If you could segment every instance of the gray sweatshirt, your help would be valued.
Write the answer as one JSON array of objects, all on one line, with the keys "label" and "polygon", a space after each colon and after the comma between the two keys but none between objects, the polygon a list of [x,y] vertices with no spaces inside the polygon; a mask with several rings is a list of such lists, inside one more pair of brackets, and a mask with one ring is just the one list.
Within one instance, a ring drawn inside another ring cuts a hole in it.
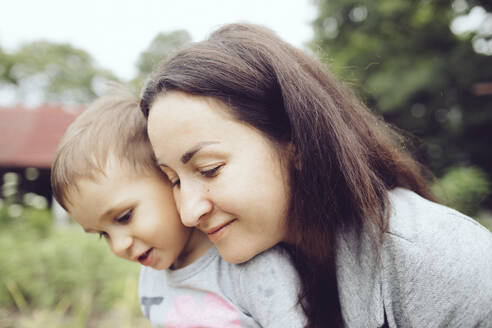
[{"label": "gray sweatshirt", "polygon": [[486,229],[470,218],[452,209],[429,201],[408,190],[398,188],[390,192],[391,212],[389,231],[384,234],[383,246],[379,253],[374,250],[367,233],[363,233],[360,237],[355,233],[348,231],[341,234],[338,241],[337,264],[338,283],[343,316],[347,327],[382,327],[386,319],[387,327],[492,327],[492,234]]},{"label": "gray sweatshirt", "polygon": [[[366,327],[370,328],[381,327],[385,324],[389,327],[417,328],[448,327],[492,327],[492,234],[475,221],[452,209],[429,201],[408,190],[398,188],[390,192],[391,212],[389,231],[384,234],[383,247],[376,251],[366,231],[359,235],[352,231],[344,231],[338,236],[337,269],[340,299],[345,326],[353,328]],[[154,326],[180,324],[193,326],[199,323],[207,327],[302,327],[306,322],[300,307],[296,304],[299,287],[298,278],[285,253],[278,246],[241,265],[231,265],[222,260],[214,248],[196,262],[182,269],[174,271],[160,271],[142,267],[140,283],[140,298],[143,310]]]}]

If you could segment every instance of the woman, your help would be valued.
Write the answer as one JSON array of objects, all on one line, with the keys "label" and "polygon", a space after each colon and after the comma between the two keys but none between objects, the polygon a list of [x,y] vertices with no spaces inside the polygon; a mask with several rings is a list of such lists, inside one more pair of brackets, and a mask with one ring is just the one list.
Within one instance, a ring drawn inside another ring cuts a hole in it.
[{"label": "woman", "polygon": [[225,260],[239,264],[280,242],[290,253],[301,280],[300,301],[308,318],[308,327],[373,327],[492,326],[492,237],[487,230],[463,215],[433,202],[420,167],[403,149],[403,139],[372,114],[317,61],[281,40],[271,31],[254,25],[232,24],[220,28],[205,41],[193,44],[169,59],[154,75],[145,88],[141,102],[141,109],[148,119],[148,132],[158,163],[173,184],[175,199],[184,224],[196,227],[208,234]]}]

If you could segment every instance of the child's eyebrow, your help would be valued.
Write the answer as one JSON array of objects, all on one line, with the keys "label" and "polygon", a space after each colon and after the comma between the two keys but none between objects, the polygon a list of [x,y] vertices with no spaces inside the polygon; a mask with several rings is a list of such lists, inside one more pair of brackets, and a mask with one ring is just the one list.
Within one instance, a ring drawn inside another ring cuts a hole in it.
[{"label": "child's eyebrow", "polygon": [[[107,217],[112,217],[114,216],[121,211],[121,208],[125,205],[123,204],[117,204],[117,205],[108,209],[100,216],[99,215],[99,219]],[[83,228],[86,233],[90,233],[97,232],[96,230]]]},{"label": "child's eyebrow", "polygon": [[110,217],[111,217],[117,214],[121,209],[122,205],[119,204],[106,210],[99,218]]}]

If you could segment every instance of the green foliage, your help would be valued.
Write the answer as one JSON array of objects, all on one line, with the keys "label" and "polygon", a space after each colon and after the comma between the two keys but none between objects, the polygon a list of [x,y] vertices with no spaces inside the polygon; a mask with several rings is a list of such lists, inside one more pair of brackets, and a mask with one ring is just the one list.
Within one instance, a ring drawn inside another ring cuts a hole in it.
[{"label": "green foliage", "polygon": [[7,54],[0,51],[0,62],[1,80],[16,86],[20,99],[24,99],[33,93],[42,95],[42,101],[78,103],[86,103],[94,99],[96,94],[94,88],[99,80],[107,79],[116,80],[115,76],[107,70],[97,68],[91,56],[83,50],[75,48],[68,44],[61,44],[45,41],[36,41],[25,44],[12,54]]},{"label": "green foliage", "polygon": [[[93,299],[89,293],[85,293],[81,299],[76,300],[71,304],[63,300],[54,308],[50,309],[35,309],[14,313],[10,312],[5,309],[0,308],[0,327],[7,328],[43,328],[47,327],[54,328],[76,328],[97,327],[101,328],[118,327],[126,328],[139,327],[143,328],[150,327],[150,324],[141,314],[135,315],[132,310],[133,303],[129,300],[125,298],[122,302],[117,302],[111,311],[99,316],[91,315],[91,308]],[[133,288],[127,289],[133,294],[136,287],[136,283],[132,283]]]},{"label": "green foliage", "polygon": [[137,67],[140,75],[144,75],[145,76],[149,74],[164,60],[171,54],[179,49],[191,41],[191,37],[186,30],[177,30],[169,33],[159,33],[153,40],[146,50],[141,53],[137,63]]},{"label": "green foliage", "polygon": [[65,298],[53,308],[39,308],[31,310],[25,310],[15,313],[0,308],[0,327],[7,328],[43,328],[47,327],[54,328],[74,328],[97,327],[103,328],[108,327],[120,327],[124,328],[141,327],[150,327],[150,323],[139,313],[135,313],[135,297],[137,286],[136,280],[127,280],[128,283],[124,286],[125,294],[121,300],[115,303],[111,311],[98,315],[93,315],[92,310],[94,297],[88,293],[83,294],[80,299],[73,300],[70,304]]},{"label": "green foliage", "polygon": [[474,93],[474,86],[479,83],[492,83],[492,57],[474,52],[473,43],[477,38],[492,39],[492,33],[481,32],[455,36],[449,26],[457,16],[466,14],[476,5],[481,5],[487,10],[492,10],[490,1],[464,0],[449,1],[407,0],[316,0],[319,13],[313,24],[315,37],[311,45],[315,53],[323,53],[324,59],[337,74],[354,87],[370,108],[383,115],[386,120],[416,135],[428,146],[419,156],[440,176],[450,166],[475,165],[486,171],[488,175],[492,175],[492,156],[488,140],[492,140],[492,95],[481,96]]},{"label": "green foliage", "polygon": [[[14,234],[21,234],[27,231],[35,236],[35,238],[43,238],[49,235],[52,228],[53,221],[52,216],[50,211],[46,209],[38,209],[31,207],[26,207],[16,204],[8,204],[0,206],[0,228],[3,232],[4,230]],[[18,206],[21,210],[21,214],[17,217],[13,217],[7,212],[10,205]]]},{"label": "green foliage", "polygon": [[[69,44],[58,43],[46,41],[35,41],[24,44],[14,52],[6,52],[0,46],[0,87],[10,86],[16,91],[16,97],[19,102],[33,101],[38,102],[55,102],[85,104],[95,99],[96,95],[104,92],[104,82],[108,80],[118,81],[117,77],[108,70],[99,68],[90,54],[83,50],[74,47]],[[141,89],[146,78],[158,65],[172,53],[191,41],[191,37],[186,30],[178,30],[171,32],[158,34],[147,48],[140,55],[137,63],[138,75],[129,82],[130,87],[138,91]]]},{"label": "green foliage", "polygon": [[137,62],[138,76],[130,82],[135,90],[140,90],[143,86],[144,82],[148,75],[158,67],[165,59],[191,41],[191,37],[186,30],[178,30],[167,33],[160,33],[154,38],[149,46],[141,53]]},{"label": "green foliage", "polygon": [[127,274],[131,273],[133,278],[137,279],[138,268],[115,257],[111,254],[104,242],[99,242],[83,234],[79,229],[69,228],[55,231],[48,237],[40,238],[32,231],[2,231],[0,242],[2,251],[0,257],[2,264],[0,271],[4,283],[0,291],[0,306],[12,306],[14,302],[7,289],[5,284],[9,282],[15,282],[30,307],[51,307],[60,302],[62,296],[74,300],[78,299],[87,292],[95,296],[95,306],[102,310],[110,309],[115,300],[122,296],[122,290]]},{"label": "green foliage", "polygon": [[480,208],[480,203],[490,194],[491,188],[490,182],[487,177],[484,171],[475,167],[459,167],[452,168],[439,180],[432,186],[433,193],[441,202],[462,212],[470,216],[476,216]]},{"label": "green foliage", "polygon": [[0,85],[3,84],[10,84],[15,83],[15,82],[9,74],[9,73],[12,68],[13,64],[14,64],[13,59],[9,54],[5,52],[0,47]]},{"label": "green foliage", "polygon": [[[11,327],[84,327],[87,321],[99,316],[113,316],[112,312],[117,311],[116,317],[141,318],[137,294],[137,287],[139,266],[115,257],[110,251],[105,242],[83,232],[78,226],[72,225],[62,228],[53,228],[51,213],[47,210],[25,208],[19,217],[10,217],[6,206],[0,206],[0,285],[0,308],[21,311],[17,314],[23,317],[24,324]],[[43,320],[54,324],[40,325]]]}]

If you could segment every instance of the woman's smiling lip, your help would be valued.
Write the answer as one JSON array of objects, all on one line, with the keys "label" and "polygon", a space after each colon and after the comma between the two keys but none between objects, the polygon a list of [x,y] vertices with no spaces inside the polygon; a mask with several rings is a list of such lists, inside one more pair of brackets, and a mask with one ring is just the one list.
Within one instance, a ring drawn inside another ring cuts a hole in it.
[{"label": "woman's smiling lip", "polygon": [[210,240],[214,243],[215,243],[221,239],[230,229],[229,229],[232,223],[236,221],[238,219],[234,219],[232,220],[227,222],[221,225],[211,228],[202,231],[207,234],[207,235]]}]

